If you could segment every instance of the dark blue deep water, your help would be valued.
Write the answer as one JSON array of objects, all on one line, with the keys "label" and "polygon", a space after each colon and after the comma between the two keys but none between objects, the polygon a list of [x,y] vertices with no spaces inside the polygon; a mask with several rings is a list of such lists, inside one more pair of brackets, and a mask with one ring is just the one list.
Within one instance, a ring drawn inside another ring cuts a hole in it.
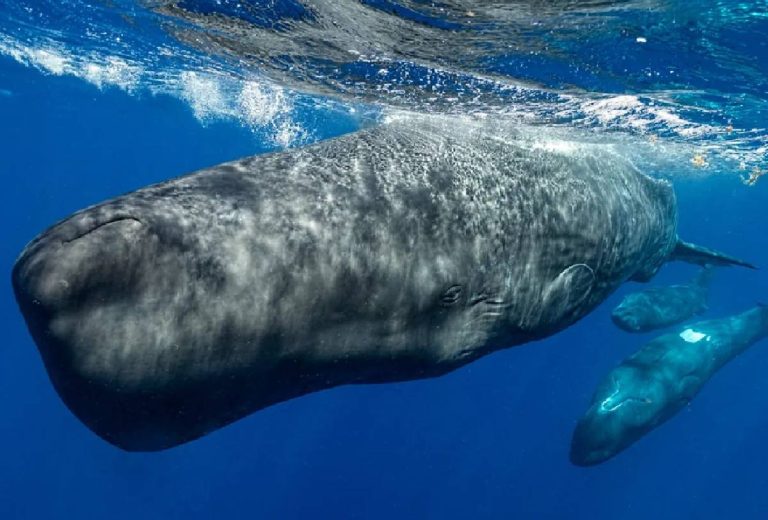
[{"label": "dark blue deep water", "polygon": [[[608,315],[623,295],[640,287],[629,282],[585,319],[550,339],[493,354],[443,377],[410,383],[336,388],[271,407],[192,443],[160,453],[124,453],[96,437],[69,412],[55,393],[13,298],[9,271],[25,244],[52,223],[85,206],[139,187],[235,158],[339,135],[401,110],[483,113],[521,119],[541,133],[552,129],[612,140],[643,169],[672,180],[678,193],[681,236],[753,261],[763,270],[722,269],[715,278],[707,317],[725,316],[768,300],[768,176],[749,187],[741,179],[753,170],[768,169],[768,5],[765,1],[649,2],[594,2],[564,18],[557,11],[577,2],[541,2],[513,17],[496,27],[484,1],[466,17],[487,24],[488,40],[462,42],[485,50],[486,55],[452,58],[434,45],[429,49],[382,45],[381,56],[333,65],[314,56],[305,69],[332,71],[322,80],[311,80],[238,49],[191,43],[189,34],[213,30],[194,17],[216,10],[261,30],[282,34],[323,19],[322,6],[306,10],[301,2],[146,2],[110,2],[0,1],[0,274],[0,318],[4,327],[0,361],[0,519],[277,518],[380,519],[403,518],[533,518],[640,519],[768,518],[768,339],[758,343],[719,372],[685,410],[609,462],[590,468],[573,467],[567,459],[571,434],[596,385],[611,368],[658,334],[628,335],[613,326]],[[428,1],[346,3],[348,4],[435,31],[460,31],[464,22],[449,1],[441,19]],[[693,266],[667,265],[652,284],[676,283],[694,275]],[[499,74],[509,88],[489,83],[483,72]],[[371,34],[383,41],[391,35],[376,24]]]}]

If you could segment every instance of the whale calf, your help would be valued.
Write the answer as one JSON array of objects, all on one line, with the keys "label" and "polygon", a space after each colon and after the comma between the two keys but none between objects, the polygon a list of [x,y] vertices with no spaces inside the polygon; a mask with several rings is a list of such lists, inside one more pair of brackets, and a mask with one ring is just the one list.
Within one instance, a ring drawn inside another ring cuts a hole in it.
[{"label": "whale calf", "polygon": [[18,257],[12,276],[16,298],[55,388],[69,409],[100,437],[125,450],[159,450],[193,440],[264,407],[308,393],[344,384],[398,381],[441,375],[498,349],[549,336],[583,317],[627,279],[647,280],[668,260],[683,257],[690,262],[745,263],[677,240],[676,201],[669,183],[648,178],[611,150],[593,146],[565,153],[482,124],[406,120],[393,122],[303,148],[234,161],[133,192],[80,211],[37,236]]},{"label": "whale calf", "polygon": [[651,288],[627,295],[612,312],[611,317],[613,322],[620,328],[629,332],[646,332],[680,323],[696,315],[706,311],[709,287],[713,272],[713,268],[705,266],[691,282],[684,284]]},{"label": "whale calf", "polygon": [[710,378],[729,361],[753,344],[768,335],[768,307],[761,305],[740,314],[722,319],[699,322],[676,332],[664,335],[650,342],[611,371],[600,384],[585,415],[580,419],[573,434],[570,457],[574,464],[584,466],[598,464],[611,458],[672,417],[688,404]]}]

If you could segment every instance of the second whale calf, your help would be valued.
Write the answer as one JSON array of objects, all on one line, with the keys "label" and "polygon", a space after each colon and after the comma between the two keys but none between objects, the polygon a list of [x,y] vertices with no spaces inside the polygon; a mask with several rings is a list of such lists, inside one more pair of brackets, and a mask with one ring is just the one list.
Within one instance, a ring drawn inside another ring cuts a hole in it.
[{"label": "second whale calf", "polygon": [[710,283],[714,269],[710,267],[704,267],[690,283],[662,287],[655,287],[627,295],[613,311],[611,317],[613,322],[620,328],[629,332],[646,332],[680,323],[696,315],[706,311]]}]

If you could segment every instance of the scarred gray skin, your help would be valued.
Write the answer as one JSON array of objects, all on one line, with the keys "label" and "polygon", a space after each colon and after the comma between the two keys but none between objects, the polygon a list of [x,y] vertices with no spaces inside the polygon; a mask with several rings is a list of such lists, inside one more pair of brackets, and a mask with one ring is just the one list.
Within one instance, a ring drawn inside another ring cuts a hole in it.
[{"label": "scarred gray skin", "polygon": [[690,283],[661,287],[655,287],[627,295],[613,311],[611,317],[613,322],[620,328],[628,332],[646,332],[680,323],[696,315],[706,311],[710,284],[713,268],[707,266]]},{"label": "scarred gray skin", "polygon": [[243,159],[142,189],[78,212],[37,237],[22,253],[13,270],[13,283],[19,304],[58,393],[77,417],[104,439],[125,450],[159,450],[190,441],[264,407],[311,392],[344,384],[398,381],[442,375],[495,350],[551,335],[584,316],[626,279],[649,279],[677,244],[675,198],[669,184],[650,179],[613,153],[592,147],[581,152],[557,153],[483,125],[405,121],[376,127],[302,149]]},{"label": "scarred gray skin", "polygon": [[672,417],[689,403],[711,377],[722,367],[753,344],[768,335],[768,307],[760,305],[741,314],[726,318],[700,322],[662,336],[650,342],[611,371],[598,387],[588,410],[578,423],[573,435],[570,457],[574,464],[584,466],[599,464],[611,458]]}]

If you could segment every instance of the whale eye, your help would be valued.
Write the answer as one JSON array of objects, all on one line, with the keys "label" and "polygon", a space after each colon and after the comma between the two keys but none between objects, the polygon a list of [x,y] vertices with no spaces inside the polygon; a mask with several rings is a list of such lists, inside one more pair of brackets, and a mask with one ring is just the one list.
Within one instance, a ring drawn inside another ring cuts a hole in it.
[{"label": "whale eye", "polygon": [[449,306],[454,304],[458,302],[461,296],[462,288],[460,285],[453,285],[446,290],[442,295],[440,299],[440,303],[444,306]]}]

